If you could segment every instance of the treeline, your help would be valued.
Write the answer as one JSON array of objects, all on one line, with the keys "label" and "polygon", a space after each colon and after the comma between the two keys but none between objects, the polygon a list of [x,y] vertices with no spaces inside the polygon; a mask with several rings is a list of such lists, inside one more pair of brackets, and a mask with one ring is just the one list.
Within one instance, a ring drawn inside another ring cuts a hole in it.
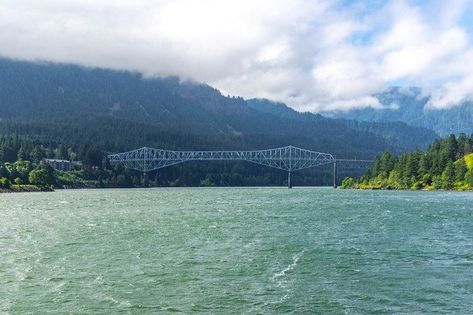
[{"label": "treeline", "polygon": [[400,156],[395,156],[389,152],[377,157],[372,166],[365,175],[359,178],[348,177],[343,180],[342,187],[347,188],[376,189],[411,189],[415,190],[422,189],[428,190],[432,189],[463,190],[473,189],[473,136],[468,136],[461,134],[460,136],[450,135],[449,137],[433,142],[426,152],[418,151],[403,154]]},{"label": "treeline", "polygon": [[[140,182],[139,175],[124,169],[110,167],[106,158],[106,154],[97,147],[85,144],[77,146],[69,146],[53,142],[44,142],[14,135],[0,137],[0,188],[9,189],[15,186],[33,185],[43,187],[59,188],[66,187],[132,187]],[[46,159],[82,160],[84,168],[80,170],[64,171],[55,170],[42,161]]]}]

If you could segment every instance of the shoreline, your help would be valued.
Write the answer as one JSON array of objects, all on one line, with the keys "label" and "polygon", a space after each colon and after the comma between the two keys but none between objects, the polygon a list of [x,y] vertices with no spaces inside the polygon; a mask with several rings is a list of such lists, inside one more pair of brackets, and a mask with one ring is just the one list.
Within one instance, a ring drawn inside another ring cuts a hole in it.
[{"label": "shoreline", "polygon": [[359,187],[346,187],[344,188],[340,187],[337,189],[348,190],[357,190],[378,191],[434,191],[455,192],[473,192],[473,189],[435,189],[431,188],[413,189],[402,189],[390,188],[382,187],[384,188],[370,187],[361,188]]},{"label": "shoreline", "polygon": [[[145,187],[76,187],[58,188],[54,189],[49,187],[42,187],[31,185],[12,185],[10,189],[4,188],[0,188],[0,194],[36,192],[52,192],[66,190],[98,190],[121,189],[141,189],[160,188],[164,189],[171,188],[199,188],[203,189],[210,188],[239,188],[243,189],[248,188],[283,188],[288,189],[284,186],[179,186],[171,187],[167,186]],[[337,186],[337,190],[352,190],[375,191],[432,191],[455,192],[473,192],[473,189],[464,190],[456,189],[401,189],[369,187],[362,188],[358,187],[345,187]],[[299,186],[293,188],[334,188],[331,186]]]},{"label": "shoreline", "polygon": [[13,185],[9,188],[0,188],[0,194],[3,193],[12,193],[33,192],[52,192],[55,190],[49,187],[42,187],[31,185]]}]

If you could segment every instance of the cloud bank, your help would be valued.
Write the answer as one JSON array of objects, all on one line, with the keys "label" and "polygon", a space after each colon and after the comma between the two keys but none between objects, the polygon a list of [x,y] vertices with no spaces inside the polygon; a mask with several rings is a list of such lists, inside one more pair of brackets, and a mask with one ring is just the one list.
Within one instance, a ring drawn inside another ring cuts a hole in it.
[{"label": "cloud bank", "polygon": [[473,12],[470,0],[395,1],[279,0],[100,0],[0,0],[0,55],[13,58],[77,63],[84,65],[138,71],[148,76],[161,76],[174,75],[211,84],[225,93],[247,97],[262,97],[285,102],[297,109],[310,111],[345,110],[367,106],[382,107],[372,95],[392,85],[422,86],[431,99],[427,106],[431,108],[445,108],[473,98],[473,50],[471,28],[464,16]]}]

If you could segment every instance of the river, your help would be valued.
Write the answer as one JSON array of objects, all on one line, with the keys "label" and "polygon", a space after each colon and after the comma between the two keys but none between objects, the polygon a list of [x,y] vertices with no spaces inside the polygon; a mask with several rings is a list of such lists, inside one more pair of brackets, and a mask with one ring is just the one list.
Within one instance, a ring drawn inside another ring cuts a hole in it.
[{"label": "river", "polygon": [[283,188],[200,188],[89,190],[66,190],[49,193],[0,194],[0,313],[84,313],[88,314],[121,313],[194,313],[247,314],[300,313],[340,314],[444,313],[473,314],[473,193],[335,190],[330,188],[298,188],[290,190]]}]

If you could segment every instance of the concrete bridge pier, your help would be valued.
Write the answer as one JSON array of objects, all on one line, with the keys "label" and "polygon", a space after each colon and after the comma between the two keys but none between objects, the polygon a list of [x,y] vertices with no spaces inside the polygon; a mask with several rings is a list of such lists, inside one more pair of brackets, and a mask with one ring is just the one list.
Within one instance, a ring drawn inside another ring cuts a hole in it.
[{"label": "concrete bridge pier", "polygon": [[337,187],[337,164],[336,159],[333,163],[333,188],[336,189]]},{"label": "concrete bridge pier", "polygon": [[144,172],[143,175],[143,187],[149,187],[149,176],[147,172]]}]

